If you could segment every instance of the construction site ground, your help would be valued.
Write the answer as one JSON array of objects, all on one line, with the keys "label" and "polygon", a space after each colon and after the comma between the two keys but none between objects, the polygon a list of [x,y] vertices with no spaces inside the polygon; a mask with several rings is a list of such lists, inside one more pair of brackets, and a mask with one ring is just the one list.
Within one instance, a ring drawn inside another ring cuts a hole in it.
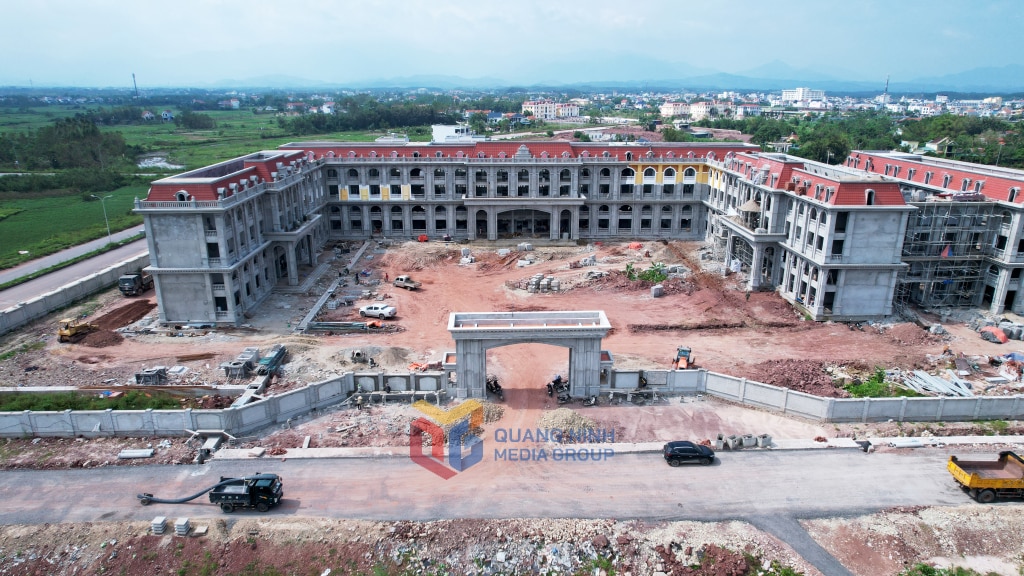
[{"label": "construction site ground", "polygon": [[[153,293],[128,300],[113,290],[0,340],[0,385],[13,387],[72,386],[103,391],[126,389],[139,371],[157,366],[171,367],[171,390],[230,383],[220,367],[250,345],[265,351],[278,342],[289,347],[286,362],[266,393],[273,394],[370,366],[352,360],[354,350],[374,359],[378,370],[397,372],[438,361],[455,346],[447,330],[449,313],[462,311],[604,310],[613,328],[602,345],[613,354],[616,368],[668,369],[679,345],[690,346],[698,367],[824,396],[846,395],[835,383],[867,378],[878,368],[939,370],[960,354],[977,367],[975,394],[1018,394],[1015,384],[986,385],[984,377],[998,374],[988,359],[1022,347],[988,342],[963,323],[944,323],[945,335],[934,335],[911,322],[848,324],[810,322],[773,292],[746,292],[744,273],[724,275],[715,255],[697,243],[534,245],[532,251],[518,252],[515,245],[375,242],[353,263],[359,244],[340,245],[319,254],[320,277],[312,279],[313,267],[300,268],[300,281],[311,285],[306,293],[273,293],[243,327],[158,326]],[[145,535],[145,525],[103,522],[58,528],[71,536],[54,545],[46,534],[58,527],[0,527],[0,574],[168,573],[213,562],[212,574],[239,574],[253,558],[290,573],[315,573],[294,568],[314,557],[338,573],[370,573],[379,562],[402,574],[413,555],[438,563],[462,554],[461,573],[515,572],[494,558],[521,544],[541,547],[564,541],[586,549],[556,574],[608,566],[593,559],[614,550],[616,573],[745,574],[725,567],[747,553],[795,567],[806,574],[819,573],[777,539],[747,524],[641,523],[601,519],[477,521],[417,525],[294,518],[283,520],[211,520],[206,538],[173,540]],[[560,407],[544,391],[554,373],[567,374],[568,349],[538,344],[519,344],[489,351],[488,368],[504,386],[505,402],[488,404],[488,425],[505,428],[566,427],[581,421],[616,433],[616,442],[652,442],[676,439],[710,440],[717,434],[750,434],[797,439],[1021,433],[1021,423],[891,423],[836,425],[789,418],[708,398],[688,397],[640,407],[629,404]],[[916,561],[972,567],[982,573],[1017,574],[1024,561],[1021,539],[1000,528],[1001,547],[992,545],[993,527],[1017,521],[1008,508],[975,505],[959,510],[898,510],[852,518],[805,521],[809,533],[855,574],[894,574]],[[191,463],[199,446],[180,438],[35,439],[0,440],[0,465],[8,469]],[[251,438],[240,439],[236,447],[262,447],[272,456],[300,447],[402,446],[415,413],[407,404],[391,403],[361,411],[341,405]],[[358,306],[380,300],[397,307],[399,315],[382,330],[297,334],[293,330],[345,268],[358,273],[359,286],[348,276],[335,295],[352,297],[354,305],[323,309],[319,321],[359,321]],[[641,272],[657,263],[689,269],[662,282],[664,296],[653,298],[650,283],[626,278],[627,265]],[[77,314],[99,328],[74,344],[57,343],[56,318]],[[559,279],[560,292],[532,293],[520,287],[536,273]],[[229,400],[209,393],[181,398],[182,406],[223,407]],[[682,565],[696,563],[696,552],[722,555],[715,567],[687,573]],[[416,292],[393,288],[388,281],[406,273],[423,284]],[[117,459],[120,449],[154,447],[152,459]],[[595,266],[577,266],[586,257],[594,257]],[[467,247],[474,261],[460,264]],[[999,446],[973,448],[995,454]],[[457,533],[481,534],[466,541]]]}]

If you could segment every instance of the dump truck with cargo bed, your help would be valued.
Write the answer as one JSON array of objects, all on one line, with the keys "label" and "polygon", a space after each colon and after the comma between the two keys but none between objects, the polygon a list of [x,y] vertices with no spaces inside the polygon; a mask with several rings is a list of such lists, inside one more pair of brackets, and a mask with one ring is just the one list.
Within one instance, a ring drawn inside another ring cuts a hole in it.
[{"label": "dump truck with cargo bed", "polygon": [[152,288],[154,284],[154,280],[152,275],[140,269],[137,273],[128,274],[120,276],[118,282],[118,287],[124,296],[136,296]]},{"label": "dump truck with cargo bed", "polygon": [[947,468],[957,483],[975,500],[982,503],[989,503],[998,498],[1024,498],[1024,459],[1012,451],[1002,451],[997,460],[962,460],[952,455],[947,464]]}]

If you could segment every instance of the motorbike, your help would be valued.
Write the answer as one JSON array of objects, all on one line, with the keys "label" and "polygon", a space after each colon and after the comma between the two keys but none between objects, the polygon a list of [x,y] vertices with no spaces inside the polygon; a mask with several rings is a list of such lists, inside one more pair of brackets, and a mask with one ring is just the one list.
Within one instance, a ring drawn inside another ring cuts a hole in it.
[{"label": "motorbike", "polygon": [[573,401],[572,397],[566,392],[559,395],[557,399],[558,404],[565,404],[569,403]]},{"label": "motorbike", "polygon": [[585,407],[589,407],[597,405],[598,401],[598,400],[597,396],[593,396],[586,398],[583,402],[583,406]]},{"label": "motorbike", "polygon": [[504,401],[504,397],[503,390],[496,376],[488,375],[485,385],[486,391],[497,396],[500,401]]}]

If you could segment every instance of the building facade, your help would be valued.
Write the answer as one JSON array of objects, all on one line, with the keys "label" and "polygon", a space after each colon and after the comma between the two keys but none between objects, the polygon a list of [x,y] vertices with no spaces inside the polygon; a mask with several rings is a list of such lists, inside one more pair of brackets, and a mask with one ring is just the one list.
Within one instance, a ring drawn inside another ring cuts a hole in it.
[{"label": "building facade", "polygon": [[926,306],[987,306],[994,312],[1024,307],[1024,297],[1017,298],[1024,261],[1024,227],[1019,193],[1024,173],[891,152],[853,152],[843,165],[829,166],[739,143],[580,143],[561,141],[444,143],[372,142],[297,142],[157,181],[135,210],[144,216],[162,323],[239,324],[276,287],[298,286],[300,265],[314,266],[316,252],[329,240],[449,238],[482,241],[517,238],[568,241],[679,239],[709,242],[725,270],[745,272],[749,290],[775,290],[811,319],[856,321],[889,316],[910,303]]}]

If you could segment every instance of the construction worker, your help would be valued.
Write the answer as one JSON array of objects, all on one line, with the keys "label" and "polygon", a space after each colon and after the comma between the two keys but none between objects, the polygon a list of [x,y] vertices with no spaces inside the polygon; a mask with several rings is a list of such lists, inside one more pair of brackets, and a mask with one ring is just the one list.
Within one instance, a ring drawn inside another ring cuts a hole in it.
[{"label": "construction worker", "polygon": [[356,406],[358,410],[362,410],[363,406],[364,400],[362,395],[358,395],[356,399]]}]

